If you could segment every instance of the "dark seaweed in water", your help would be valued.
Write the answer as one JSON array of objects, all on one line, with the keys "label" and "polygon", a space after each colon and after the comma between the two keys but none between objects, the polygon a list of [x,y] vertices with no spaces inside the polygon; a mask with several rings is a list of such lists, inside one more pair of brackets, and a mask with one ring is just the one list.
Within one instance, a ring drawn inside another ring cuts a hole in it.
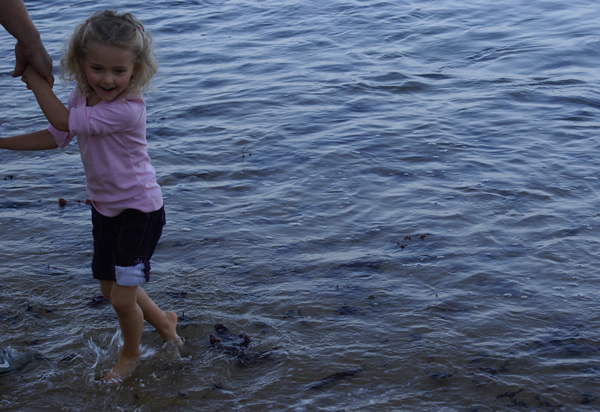
[{"label": "dark seaweed in water", "polygon": [[243,333],[236,335],[230,332],[226,326],[222,324],[216,324],[215,327],[216,336],[211,334],[209,337],[209,341],[212,347],[230,355],[242,364],[248,364],[254,361],[267,358],[275,348],[267,351],[254,353],[250,351],[250,344],[251,340],[249,336]]},{"label": "dark seaweed in water", "polygon": [[91,297],[89,302],[86,305],[90,307],[97,307],[106,303],[107,303],[111,302],[108,299],[101,295],[96,295],[98,296]]},{"label": "dark seaweed in water", "polygon": [[345,378],[354,377],[365,369],[361,368],[356,368],[358,369],[353,369],[334,373],[309,385],[306,390],[317,390],[334,383]]}]

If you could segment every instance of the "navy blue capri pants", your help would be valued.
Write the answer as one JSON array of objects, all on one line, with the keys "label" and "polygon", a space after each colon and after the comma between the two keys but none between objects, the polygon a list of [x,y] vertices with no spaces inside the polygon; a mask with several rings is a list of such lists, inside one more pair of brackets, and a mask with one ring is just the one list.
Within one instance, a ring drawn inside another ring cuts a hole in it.
[{"label": "navy blue capri pants", "polygon": [[92,265],[93,276],[97,279],[113,281],[122,286],[137,286],[149,281],[150,269],[150,261],[162,233],[166,221],[164,207],[154,212],[146,213],[132,209],[128,209],[114,217],[106,217],[92,207],[93,238],[94,242]]}]

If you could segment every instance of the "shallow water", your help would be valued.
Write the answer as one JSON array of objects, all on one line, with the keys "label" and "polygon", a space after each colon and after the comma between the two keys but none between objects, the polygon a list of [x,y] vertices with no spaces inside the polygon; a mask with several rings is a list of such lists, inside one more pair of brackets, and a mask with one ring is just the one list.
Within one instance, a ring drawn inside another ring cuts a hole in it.
[{"label": "shallow water", "polygon": [[[35,352],[36,360],[19,372],[0,377],[0,409],[7,410],[453,410],[598,410],[600,403],[600,339],[597,310],[600,279],[594,271],[599,240],[594,235],[600,223],[597,174],[599,145],[598,6],[593,1],[378,1],[209,1],[107,2],[114,7],[134,12],[154,35],[161,68],[147,97],[149,151],[164,193],[168,223],[153,262],[153,279],[145,288],[160,306],[180,314],[180,334],[188,339],[181,356],[149,328],[143,336],[143,361],[133,377],[117,387],[103,387],[95,381],[113,365],[119,344],[116,318],[108,303],[93,304],[99,290],[90,273],[91,227],[77,145],[60,152],[0,153],[0,279],[0,325],[4,346]],[[32,97],[19,81],[11,78],[13,40],[0,32],[0,136],[44,128],[46,123]],[[63,45],[74,26],[98,8],[95,2],[26,2],[57,67]],[[270,350],[269,355],[246,364],[211,348],[208,339],[216,322],[251,337],[251,355]],[[55,90],[65,99],[71,89],[58,81]]]}]

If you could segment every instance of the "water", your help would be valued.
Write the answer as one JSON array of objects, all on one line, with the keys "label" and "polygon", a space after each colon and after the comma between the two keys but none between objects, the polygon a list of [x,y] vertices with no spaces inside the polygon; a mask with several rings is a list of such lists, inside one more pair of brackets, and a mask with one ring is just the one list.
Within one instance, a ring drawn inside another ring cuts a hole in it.
[{"label": "water", "polygon": [[[165,198],[168,223],[154,260],[152,282],[145,288],[162,307],[177,311],[188,348],[181,356],[149,328],[143,335],[143,361],[133,377],[118,387],[103,387],[95,381],[113,365],[120,339],[111,306],[92,303],[100,291],[90,275],[91,227],[83,177],[76,144],[62,152],[0,153],[0,278],[0,323],[3,345],[36,353],[36,360],[18,373],[0,377],[0,409],[7,410],[437,410],[597,410],[600,406],[599,278],[596,273],[600,212],[598,171],[600,88],[597,25],[600,13],[594,1],[347,1],[203,1],[107,2],[111,6],[134,12],[154,35],[161,68],[147,99],[149,149]],[[0,136],[36,130],[46,124],[32,96],[19,81],[11,78],[13,40],[2,31],[0,70]],[[26,3],[57,66],[64,42],[74,27],[99,7],[94,2],[30,2]],[[207,340],[217,322],[250,336],[252,354],[269,351],[269,357],[242,365],[226,353],[212,350]],[[71,88],[57,82],[56,91],[65,100]]]}]

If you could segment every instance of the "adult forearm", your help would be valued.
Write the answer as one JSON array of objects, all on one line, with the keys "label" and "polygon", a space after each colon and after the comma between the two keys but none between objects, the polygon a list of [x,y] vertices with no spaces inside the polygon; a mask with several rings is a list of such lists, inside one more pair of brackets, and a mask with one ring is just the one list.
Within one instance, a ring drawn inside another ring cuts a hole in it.
[{"label": "adult forearm", "polygon": [[22,0],[0,0],[0,24],[12,35],[18,40],[15,46],[15,68],[12,74],[13,78],[21,76],[28,65],[32,65],[52,87],[54,83],[54,77],[52,71],[52,60],[47,51],[42,43],[40,35],[28,13]]},{"label": "adult forearm", "polygon": [[44,129],[31,133],[5,138],[0,138],[0,149],[17,150],[47,150],[54,149],[58,147],[52,135],[49,131]]},{"label": "adult forearm", "polygon": [[12,35],[19,41],[28,44],[41,43],[40,36],[28,13],[22,0],[0,0],[0,24]]}]

